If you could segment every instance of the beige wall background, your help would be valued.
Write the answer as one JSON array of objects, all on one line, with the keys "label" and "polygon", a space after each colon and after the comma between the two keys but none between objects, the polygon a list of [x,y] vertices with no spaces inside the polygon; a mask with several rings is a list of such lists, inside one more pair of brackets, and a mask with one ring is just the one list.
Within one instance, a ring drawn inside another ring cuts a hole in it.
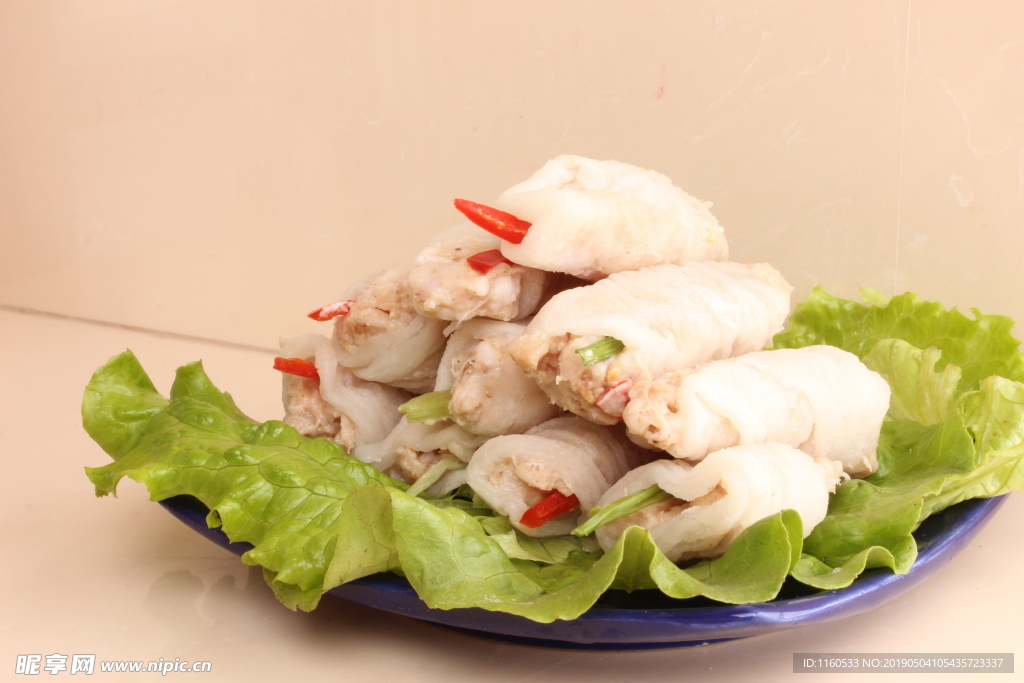
[{"label": "beige wall background", "polygon": [[487,202],[559,153],[614,158],[662,171],[693,195],[713,201],[737,261],[771,260],[805,295],[815,283],[846,297],[867,285],[888,294],[911,290],[926,298],[1024,319],[1024,276],[1019,266],[1024,240],[1024,4],[1007,0],[981,4],[912,0],[849,2],[373,2],[149,0],[4,0],[0,5],[0,304],[267,347],[314,325],[303,314],[337,297],[352,279],[384,265],[410,259],[431,234],[457,221],[450,199],[461,196]]}]

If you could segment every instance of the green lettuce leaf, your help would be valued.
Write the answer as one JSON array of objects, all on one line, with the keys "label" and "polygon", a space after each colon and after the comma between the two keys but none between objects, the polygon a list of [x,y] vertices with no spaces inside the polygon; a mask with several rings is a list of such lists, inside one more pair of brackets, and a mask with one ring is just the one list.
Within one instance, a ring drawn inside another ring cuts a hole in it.
[{"label": "green lettuce leaf", "polygon": [[948,417],[953,406],[962,373],[957,365],[947,365],[941,373],[934,370],[941,357],[941,351],[935,347],[922,350],[900,339],[885,339],[880,341],[862,358],[865,365],[882,376],[889,384],[892,390],[889,414],[895,418],[913,420],[923,425],[939,424]]},{"label": "green lettuce leaf", "polygon": [[973,309],[975,319],[970,319],[956,309],[948,310],[940,303],[922,301],[911,292],[888,298],[870,296],[871,300],[880,304],[860,303],[833,297],[817,286],[806,300],[798,305],[790,319],[790,327],[775,337],[774,348],[795,348],[818,344],[828,344],[852,352],[863,359],[880,340],[887,339],[901,339],[920,349],[936,347],[943,355],[936,368],[939,372],[949,363],[961,367],[960,391],[976,388],[982,379],[994,375],[1024,382],[1024,362],[1018,350],[1019,343],[1011,334],[1014,323],[1010,318],[996,315],[984,315]]},{"label": "green lettuce leaf", "polygon": [[536,538],[525,535],[515,528],[505,515],[479,519],[485,530],[510,558],[530,561],[546,564],[560,564],[567,561],[573,552],[595,553],[599,551],[599,546],[593,536],[578,538],[574,536],[561,536],[549,538]]},{"label": "green lettuce leaf", "polygon": [[973,320],[938,303],[921,301],[911,292],[888,299],[870,289],[863,292],[866,303],[842,300],[817,287],[808,299],[796,307],[789,329],[775,337],[774,348],[795,348],[815,344],[830,344],[854,353],[889,382],[892,392],[890,410],[879,441],[879,470],[869,478],[844,482],[830,499],[829,513],[805,540],[802,556],[791,573],[797,580],[825,590],[846,587],[866,568],[885,567],[904,574],[917,558],[917,548],[912,533],[927,516],[968,498],[1000,495],[1024,487],[1020,446],[1024,433],[1024,365],[1017,340],[1011,335],[1013,320],[1000,316],[983,315],[975,310]]},{"label": "green lettuce leaf", "polygon": [[732,604],[773,599],[800,553],[802,532],[798,514],[788,510],[760,521],[741,533],[723,557],[681,569],[666,559],[646,530],[631,527],[608,553],[601,553],[592,538],[533,539],[517,532],[507,520],[464,498],[426,499],[407,495],[405,486],[348,456],[334,442],[303,437],[282,422],[256,423],[241,412],[228,395],[214,388],[198,362],[180,368],[169,400],[160,397],[133,355],[127,351],[100,368],[87,388],[84,418],[87,430],[116,458],[110,465],[85,470],[101,496],[112,492],[125,475],[146,485],[153,501],[184,494],[195,496],[210,509],[209,524],[222,526],[229,539],[255,545],[242,560],[263,566],[265,577],[279,599],[292,609],[313,609],[326,589],[377,572],[394,571],[406,577],[428,605],[445,609],[476,606],[517,614],[540,621],[574,618],[591,607],[606,590],[658,588],[672,597],[685,598],[701,595]]},{"label": "green lettuce leaf", "polygon": [[[654,543],[646,530],[632,526],[604,555],[572,552],[571,561],[557,566],[511,559],[471,516],[454,508],[435,508],[425,501],[394,490],[376,495],[390,496],[392,513],[390,520],[378,516],[379,523],[391,525],[372,534],[375,539],[393,538],[393,555],[399,558],[404,575],[429,607],[441,608],[478,607],[520,615],[540,622],[575,618],[591,607],[608,588],[636,589],[657,587],[671,597],[686,598],[702,595],[722,602],[739,603],[767,601],[776,596],[800,551],[801,526],[798,514],[789,510],[759,521],[740,534],[723,557],[682,569],[670,562]],[[349,551],[339,541],[333,562],[350,565]],[[340,579],[356,578],[338,575]]]},{"label": "green lettuce leaf", "polygon": [[828,515],[804,541],[804,555],[794,569],[793,576],[800,581],[825,590],[848,586],[865,568],[888,567],[898,574],[907,572],[916,558],[917,548],[912,534],[927,517],[966,499],[996,496],[1024,488],[1024,385],[996,376],[982,381],[980,390],[964,395],[957,410],[940,424],[925,425],[909,420],[892,420],[883,425],[882,441],[888,443],[888,472],[843,483],[831,498]]},{"label": "green lettuce leaf", "polygon": [[244,562],[265,566],[279,597],[285,598],[283,585],[297,586],[299,593],[289,589],[286,605],[308,609],[317,603],[337,536],[331,529],[341,512],[341,502],[355,489],[372,484],[406,488],[371,467],[345,455],[337,445],[324,439],[307,439],[280,421],[258,424],[240,412],[229,395],[216,390],[198,362],[179,368],[169,401],[160,397],[130,350],[114,358],[97,371],[86,390],[83,417],[86,429],[115,459],[110,465],[85,469],[99,496],[114,493],[119,480],[126,476],[147,485],[152,501],[185,494],[194,496],[211,510],[210,523],[221,525],[231,540],[251,542],[255,547],[243,556]]},{"label": "green lettuce leaf", "polygon": [[[963,395],[941,423],[927,424],[903,417],[885,422],[880,441],[880,471],[866,479],[846,481],[830,499],[829,513],[805,540],[803,556],[794,569],[793,576],[804,583],[827,590],[848,586],[865,568],[888,567],[898,574],[907,572],[916,558],[917,548],[912,534],[926,517],[965,499],[1000,495],[1024,488],[1024,384],[996,376],[982,380],[980,389]],[[920,387],[921,395],[912,404],[918,407],[925,405],[924,396],[933,396],[941,381],[908,382]],[[918,350],[905,354],[911,367],[921,367],[918,362],[926,356]],[[941,375],[947,378],[955,376],[949,365]],[[895,402],[893,412],[904,412]],[[931,373],[933,381],[940,377],[939,373]]]}]

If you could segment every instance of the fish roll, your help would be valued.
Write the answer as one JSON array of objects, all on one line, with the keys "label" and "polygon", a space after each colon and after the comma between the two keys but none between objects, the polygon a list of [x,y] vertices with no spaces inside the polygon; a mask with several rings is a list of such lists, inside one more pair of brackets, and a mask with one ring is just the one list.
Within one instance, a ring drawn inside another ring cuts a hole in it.
[{"label": "fish roll", "polygon": [[532,314],[553,292],[560,278],[556,274],[514,264],[491,251],[499,249],[501,240],[484,232],[467,222],[439,235],[431,245],[421,251],[408,275],[409,293],[412,304],[421,315],[451,321],[462,321],[477,317],[508,321],[518,320]]},{"label": "fish roll", "polygon": [[[526,332],[509,346],[509,353],[524,370],[537,381],[555,404],[600,424],[612,424],[620,419],[632,384],[715,360],[760,350],[781,330],[788,312],[791,287],[770,264],[696,262],[683,265],[665,265],[614,274],[594,284],[561,292],[551,299],[528,325]],[[608,354],[595,350],[611,342],[617,345]]]},{"label": "fish roll", "polygon": [[513,262],[538,269],[567,273],[589,280],[600,279],[612,273],[668,263],[728,259],[728,248],[724,233],[710,210],[710,203],[700,201],[678,188],[664,175],[616,161],[599,161],[576,156],[564,155],[551,160],[527,180],[505,191],[497,201],[496,207],[532,224],[519,245],[503,241],[500,251]]},{"label": "fish roll", "polygon": [[451,335],[439,368],[435,390],[451,390],[449,409],[452,420],[472,433],[488,436],[519,434],[556,416],[563,411],[551,403],[542,389],[522,371],[507,353],[508,344],[522,334],[526,325],[481,319],[465,322]]},{"label": "fish roll", "polygon": [[[567,534],[575,527],[581,510],[589,511],[611,485],[633,468],[645,462],[644,452],[629,442],[618,428],[602,427],[574,416],[565,416],[548,421],[520,435],[499,436],[489,440],[476,451],[466,471],[467,481],[474,491],[497,512],[508,516],[513,525],[530,536],[543,537]],[[556,515],[537,519],[530,525],[526,515],[554,496],[571,502]]]},{"label": "fish roll", "polygon": [[697,462],[711,452],[731,446],[771,442],[785,443],[815,456],[840,461],[850,476],[865,476],[877,470],[876,452],[881,425],[889,405],[890,387],[882,377],[867,368],[855,355],[837,348],[824,345],[758,352],[710,363],[693,370],[667,374],[656,380],[639,382],[629,391],[630,400],[622,415],[629,431],[677,457]]},{"label": "fish roll", "polygon": [[282,348],[283,357],[313,361],[320,379],[314,379],[283,373],[283,400],[285,408],[285,422],[305,436],[328,438],[340,444],[349,452],[358,445],[377,442],[385,438],[399,421],[398,406],[408,400],[409,393],[393,387],[360,379],[338,362],[336,346],[329,339],[321,335],[306,333],[287,341]]},{"label": "fish roll", "polygon": [[655,485],[675,497],[645,507],[636,512],[600,527],[594,532],[604,550],[611,548],[627,527],[636,525],[648,529],[654,541],[672,562],[720,556],[739,533],[757,521],[786,509],[794,509],[801,515],[804,537],[826,516],[829,496],[842,477],[842,465],[828,459],[814,458],[788,445],[771,443],[734,447],[714,452],[694,466],[679,460],[657,460],[630,472],[608,489],[597,504],[602,507]]},{"label": "fish roll", "polygon": [[[403,416],[393,430],[382,441],[357,447],[352,454],[358,459],[394,478],[407,483],[414,483],[441,460],[454,458],[463,463],[468,462],[478,447],[486,441],[488,437],[473,434],[447,419],[431,424],[410,422]],[[446,473],[429,491],[435,495],[441,495],[465,483],[465,470],[461,468]]]},{"label": "fish roll", "polygon": [[397,266],[385,269],[367,280],[354,284],[345,297],[353,301],[349,312],[335,319],[334,338],[339,347],[338,356],[340,362],[362,379],[386,384],[418,393],[429,392],[435,381],[437,368],[444,350],[446,321],[420,315],[413,306],[408,287],[409,266]]}]

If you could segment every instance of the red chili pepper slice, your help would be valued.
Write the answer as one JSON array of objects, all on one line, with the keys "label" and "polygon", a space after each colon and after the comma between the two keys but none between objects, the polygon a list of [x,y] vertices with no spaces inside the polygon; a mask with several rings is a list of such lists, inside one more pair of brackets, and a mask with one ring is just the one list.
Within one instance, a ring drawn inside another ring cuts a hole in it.
[{"label": "red chili pepper slice", "polygon": [[576,495],[572,495],[567,497],[558,491],[553,491],[537,504],[525,512],[520,520],[521,524],[530,528],[538,528],[558,516],[579,507],[580,503]]},{"label": "red chili pepper slice", "polygon": [[314,363],[309,361],[298,358],[291,358],[275,357],[274,362],[274,369],[285,373],[304,377],[312,379],[319,379],[319,375]]},{"label": "red chili pepper slice", "polygon": [[350,312],[355,300],[342,300],[324,306],[311,312],[307,316],[312,319],[319,321],[327,321],[339,316],[346,315]]},{"label": "red chili pepper slice", "polygon": [[532,223],[522,220],[511,214],[485,205],[462,199],[454,199],[455,208],[465,215],[470,221],[498,237],[513,244],[520,244],[523,240]]},{"label": "red chili pepper slice", "polygon": [[493,249],[476,254],[471,256],[466,259],[466,263],[478,273],[485,274],[498,265],[502,263],[510,265],[516,265],[501,254],[500,249]]}]

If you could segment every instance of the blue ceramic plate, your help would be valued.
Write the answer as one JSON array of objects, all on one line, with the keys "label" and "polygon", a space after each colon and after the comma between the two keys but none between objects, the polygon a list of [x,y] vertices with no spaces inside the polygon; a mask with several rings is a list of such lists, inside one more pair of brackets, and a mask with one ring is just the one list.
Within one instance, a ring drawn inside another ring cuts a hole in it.
[{"label": "blue ceramic plate", "polygon": [[[1003,503],[1005,497],[965,501],[927,519],[914,535],[920,551],[916,563],[906,575],[896,575],[887,570],[869,570],[846,589],[820,592],[788,579],[777,599],[769,603],[733,606],[704,599],[675,600],[657,591],[608,591],[591,609],[575,620],[542,624],[517,616],[475,608],[448,610],[428,609],[406,580],[389,574],[373,575],[332,589],[330,593],[363,605],[430,622],[468,634],[504,642],[544,647],[589,650],[643,650],[706,644],[821,623],[868,611],[898,596],[937,571],[964,548]],[[160,502],[176,517],[212,541],[240,555],[252,547],[247,543],[229,543],[222,530],[208,528],[205,521],[207,509],[193,497],[181,496]]]}]

